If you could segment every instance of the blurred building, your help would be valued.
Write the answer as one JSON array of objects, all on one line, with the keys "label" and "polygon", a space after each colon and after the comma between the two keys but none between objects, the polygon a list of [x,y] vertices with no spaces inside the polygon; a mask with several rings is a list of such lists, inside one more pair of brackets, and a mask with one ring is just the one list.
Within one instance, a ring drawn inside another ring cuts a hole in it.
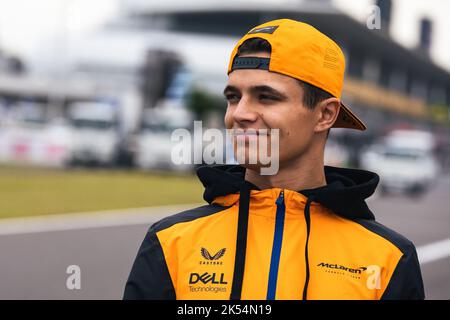
[{"label": "blurred building", "polygon": [[421,40],[416,51],[408,50],[391,39],[389,33],[391,1],[377,1],[381,11],[381,29],[371,29],[332,6],[332,1],[321,1],[305,1],[279,4],[243,2],[238,5],[232,2],[212,3],[208,1],[198,1],[189,5],[181,5],[177,7],[154,6],[147,12],[140,2],[135,0],[137,10],[130,9],[130,16],[135,24],[154,30],[166,30],[178,33],[239,37],[255,25],[277,18],[289,18],[307,22],[331,37],[343,48],[347,61],[346,79],[343,97],[367,123],[370,130],[378,130],[390,123],[402,120],[414,124],[438,125],[442,123],[448,124],[450,105],[450,73],[434,64],[428,57],[432,28],[432,21],[425,19],[421,22]]},{"label": "blurred building", "polygon": [[[78,80],[94,91],[115,92],[131,86],[153,94],[157,97],[143,96],[145,106],[155,105],[157,99],[166,92],[154,78],[161,78],[164,88],[170,84],[168,71],[175,72],[166,62],[182,62],[193,72],[197,83],[220,95],[226,77],[225,73],[228,57],[235,40],[255,25],[277,18],[291,18],[309,23],[332,38],[343,48],[347,61],[346,79],[343,98],[368,122],[369,129],[377,128],[379,124],[397,120],[406,120],[411,123],[448,123],[450,103],[450,74],[430,60],[428,54],[431,44],[432,20],[422,19],[420,40],[416,50],[409,50],[390,39],[389,32],[392,6],[395,2],[388,0],[375,1],[381,10],[381,29],[371,29],[341,11],[330,0],[310,1],[312,0],[277,2],[269,1],[232,1],[222,2],[199,0],[188,3],[171,2],[159,3],[137,0],[121,2],[124,14],[98,32],[72,45],[71,59],[68,74],[69,78]],[[9,90],[0,83],[0,95]],[[69,84],[69,92],[77,92]]]},{"label": "blurred building", "polygon": [[[137,128],[143,109],[156,106],[176,92],[186,92],[186,86],[198,88],[220,96],[226,82],[226,70],[230,52],[236,40],[254,26],[273,19],[289,18],[307,22],[334,39],[343,49],[347,62],[343,99],[366,123],[369,129],[362,134],[349,130],[333,130],[343,143],[351,148],[351,154],[357,154],[360,148],[385,131],[405,122],[410,127],[424,128],[449,134],[450,112],[450,73],[432,62],[429,56],[434,22],[424,18],[420,24],[420,42],[415,50],[408,50],[394,41],[389,34],[391,19],[395,1],[385,0],[376,1],[381,13],[379,28],[372,28],[356,20],[342,11],[330,0],[296,0],[280,2],[265,0],[232,1],[222,2],[203,0],[188,2],[173,1],[156,3],[142,0],[125,0],[120,3],[122,15],[92,35],[85,37],[70,45],[71,51],[66,70],[56,77],[43,77],[0,75],[0,99],[11,101],[25,99],[46,103],[50,106],[45,113],[50,116],[63,115],[70,101],[91,100],[107,96],[123,103],[122,113],[127,120],[126,131],[130,132]],[[177,77],[178,70],[182,70],[183,77]],[[175,79],[189,79],[189,81],[179,81]]]},{"label": "blurred building", "polygon": [[[342,11],[330,0],[313,1],[309,0],[277,2],[270,1],[220,2],[206,0],[180,4],[167,3],[149,4],[143,0],[124,1],[124,6],[128,14],[128,23],[135,28],[174,35],[180,39],[174,49],[179,52],[188,51],[195,52],[197,56],[193,57],[186,56],[187,63],[192,65],[193,70],[199,70],[208,75],[216,74],[216,81],[224,83],[226,65],[232,46],[226,47],[226,52],[221,54],[212,51],[213,42],[208,42],[212,36],[225,44],[225,39],[232,43],[254,26],[273,19],[282,18],[289,18],[309,23],[335,40],[343,49],[347,63],[343,99],[367,124],[368,130],[362,134],[349,130],[334,130],[335,135],[348,147],[352,158],[349,162],[357,166],[359,152],[362,147],[389,130],[401,126],[424,129],[449,134],[450,112],[450,73],[433,63],[429,56],[433,26],[433,21],[423,18],[419,26],[410,26],[420,30],[420,41],[414,50],[407,49],[393,40],[390,36],[391,15],[396,1],[386,0],[373,1],[379,7],[379,22],[375,21],[374,27],[361,23]],[[216,84],[216,94],[220,94],[223,86]],[[203,36],[202,40],[191,39],[192,35]],[[189,40],[190,42],[185,48],[183,44]],[[189,49],[197,45],[196,50]],[[207,77],[199,77],[205,81]]]}]

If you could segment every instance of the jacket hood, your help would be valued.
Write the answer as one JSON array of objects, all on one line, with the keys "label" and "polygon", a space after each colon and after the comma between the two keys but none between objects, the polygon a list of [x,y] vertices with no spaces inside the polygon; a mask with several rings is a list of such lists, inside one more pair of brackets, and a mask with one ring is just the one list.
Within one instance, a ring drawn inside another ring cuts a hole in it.
[{"label": "jacket hood", "polygon": [[[355,218],[372,220],[376,219],[368,207],[365,200],[373,194],[379,182],[379,176],[375,173],[368,171],[356,169],[341,168],[329,166],[324,166],[325,174],[327,185],[313,189],[297,190],[307,197],[314,195],[314,201],[318,202],[340,216],[347,218]],[[245,168],[239,165],[213,165],[200,167],[196,172],[205,189],[203,197],[206,202],[211,203],[216,197],[223,196],[230,194],[239,193],[241,185],[244,183],[245,172]],[[256,186],[247,182],[251,189],[259,190],[260,189]]]}]

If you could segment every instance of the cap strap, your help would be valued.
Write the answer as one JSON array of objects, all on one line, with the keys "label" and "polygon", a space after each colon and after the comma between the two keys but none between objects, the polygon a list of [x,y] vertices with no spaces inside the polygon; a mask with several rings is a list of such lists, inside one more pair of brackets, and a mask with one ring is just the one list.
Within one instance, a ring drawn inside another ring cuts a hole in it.
[{"label": "cap strap", "polygon": [[233,62],[232,66],[232,70],[241,69],[258,69],[269,70],[269,66],[270,58],[250,57],[236,57]]}]

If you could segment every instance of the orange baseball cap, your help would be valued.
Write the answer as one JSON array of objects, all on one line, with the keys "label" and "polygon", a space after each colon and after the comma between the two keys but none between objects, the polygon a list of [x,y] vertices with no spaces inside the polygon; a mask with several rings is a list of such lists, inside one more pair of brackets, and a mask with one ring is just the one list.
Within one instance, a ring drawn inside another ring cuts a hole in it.
[{"label": "orange baseball cap", "polygon": [[[322,89],[340,100],[343,85],[345,65],[345,57],[339,46],[327,36],[308,24],[288,19],[278,19],[259,25],[251,30],[239,40],[232,52],[228,68],[228,74],[237,69],[262,69],[283,74],[303,81]],[[271,58],[247,57],[236,57],[239,48],[243,42],[252,38],[263,38],[271,44]],[[333,127],[346,128],[365,130],[366,126],[352,111],[341,102],[340,111]]]}]

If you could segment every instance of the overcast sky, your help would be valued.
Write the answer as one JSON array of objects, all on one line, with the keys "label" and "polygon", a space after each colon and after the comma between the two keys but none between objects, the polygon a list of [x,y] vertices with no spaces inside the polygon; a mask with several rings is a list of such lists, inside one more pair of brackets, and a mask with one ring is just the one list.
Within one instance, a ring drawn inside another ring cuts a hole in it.
[{"label": "overcast sky", "polygon": [[[68,34],[72,37],[79,37],[95,28],[108,19],[112,18],[118,11],[120,0],[0,0],[0,47],[9,52],[21,55],[29,56],[36,52],[43,52],[41,45],[51,43],[50,39],[54,39],[55,48],[48,48],[57,50],[58,39]],[[450,12],[450,0],[393,0],[392,26],[391,31],[395,40],[407,47],[414,47],[418,40],[419,19],[425,15],[434,21],[431,55],[434,61],[450,71],[450,20],[448,16]],[[338,7],[362,22],[370,15],[369,6],[375,2],[371,0],[332,0]],[[251,2],[281,2],[300,3],[302,0],[239,0]],[[185,0],[166,0],[162,3],[185,3]],[[152,0],[131,0],[137,2],[156,3]],[[213,4],[220,0],[200,0]]]}]

